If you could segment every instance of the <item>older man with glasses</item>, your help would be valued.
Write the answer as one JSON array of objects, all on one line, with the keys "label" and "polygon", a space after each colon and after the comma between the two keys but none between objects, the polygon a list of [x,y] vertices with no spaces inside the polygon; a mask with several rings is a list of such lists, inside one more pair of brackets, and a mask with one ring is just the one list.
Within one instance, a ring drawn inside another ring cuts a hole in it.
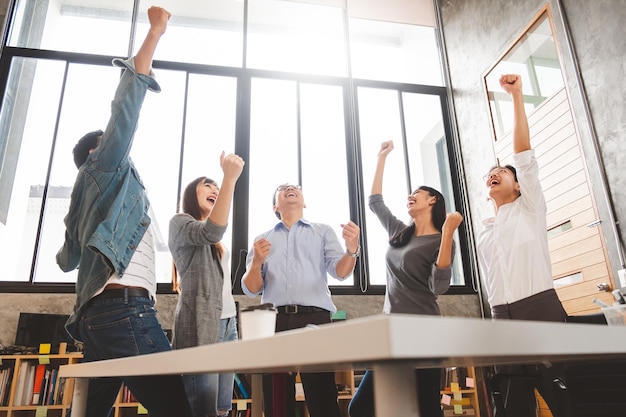
[{"label": "older man with glasses", "polygon": [[[336,308],[331,299],[327,281],[327,273],[342,281],[352,273],[360,250],[359,243],[360,228],[352,221],[342,224],[342,237],[345,242],[345,251],[334,231],[329,225],[310,222],[303,217],[305,204],[301,187],[297,185],[283,184],[276,189],[273,198],[273,209],[280,221],[273,228],[257,237],[247,257],[246,270],[242,278],[242,288],[245,294],[253,298],[262,293],[262,303],[273,303],[278,309],[276,332],[329,323]],[[337,417],[341,415],[337,402],[337,391],[333,373],[302,373],[301,378],[310,417]],[[276,374],[264,376],[265,415],[278,416],[295,416],[295,375]]]}]

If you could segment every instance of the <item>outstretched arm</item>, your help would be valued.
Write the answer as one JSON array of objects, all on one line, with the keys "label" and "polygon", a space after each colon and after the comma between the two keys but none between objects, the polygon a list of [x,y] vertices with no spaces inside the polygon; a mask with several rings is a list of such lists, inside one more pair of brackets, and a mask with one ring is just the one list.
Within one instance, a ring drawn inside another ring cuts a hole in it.
[{"label": "outstretched arm", "polygon": [[531,149],[529,129],[527,118],[525,111],[522,87],[521,75],[509,74],[505,74],[500,77],[500,86],[511,96],[513,105],[514,113],[513,136],[513,152],[516,154]]},{"label": "outstretched arm", "polygon": [[161,37],[166,31],[168,21],[171,15],[168,11],[160,7],[153,6],[148,9],[147,12],[150,24],[150,28],[143,43],[134,58],[135,68],[136,73],[140,74],[149,75],[151,69],[153,57],[157,45]]},{"label": "outstretched arm", "polygon": [[371,190],[372,195],[378,194],[382,194],[383,177],[385,164],[387,155],[392,151],[394,147],[392,141],[386,141],[381,144],[380,150],[378,154],[378,159]]}]

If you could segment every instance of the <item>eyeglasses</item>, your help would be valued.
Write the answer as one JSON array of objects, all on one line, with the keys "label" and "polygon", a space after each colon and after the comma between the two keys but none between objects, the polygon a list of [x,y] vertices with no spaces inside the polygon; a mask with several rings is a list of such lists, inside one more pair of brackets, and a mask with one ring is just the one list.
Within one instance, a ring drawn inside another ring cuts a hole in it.
[{"label": "eyeglasses", "polygon": [[301,191],[302,189],[303,188],[299,185],[283,184],[282,183],[276,190],[276,192],[282,192],[288,190],[297,190]]},{"label": "eyeglasses", "polygon": [[483,176],[483,180],[486,181],[494,175],[501,175],[505,173],[510,172],[507,168],[503,167],[500,167],[493,170],[489,173]]}]

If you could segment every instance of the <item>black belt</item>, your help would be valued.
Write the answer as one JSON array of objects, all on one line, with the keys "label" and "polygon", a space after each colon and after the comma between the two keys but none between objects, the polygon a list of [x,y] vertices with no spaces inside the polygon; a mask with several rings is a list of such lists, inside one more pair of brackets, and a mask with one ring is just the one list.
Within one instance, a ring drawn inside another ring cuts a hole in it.
[{"label": "black belt", "polygon": [[289,305],[285,305],[283,306],[278,306],[277,309],[279,313],[291,314],[312,313],[319,312],[323,312],[330,313],[328,310],[321,308],[313,306]]},{"label": "black belt", "polygon": [[123,288],[115,288],[105,289],[103,292],[96,296],[97,299],[128,298],[133,297],[151,298],[149,291],[147,289],[134,287],[127,287]]}]

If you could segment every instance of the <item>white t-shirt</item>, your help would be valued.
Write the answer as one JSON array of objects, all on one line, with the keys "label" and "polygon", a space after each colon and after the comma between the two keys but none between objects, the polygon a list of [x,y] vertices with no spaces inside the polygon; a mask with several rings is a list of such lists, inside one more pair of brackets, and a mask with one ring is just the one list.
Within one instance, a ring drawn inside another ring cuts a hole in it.
[{"label": "white t-shirt", "polygon": [[513,165],[516,169],[521,192],[521,196],[511,203],[505,204],[498,208],[497,216],[483,221],[484,227],[478,238],[478,247],[479,261],[486,275],[486,287],[490,306],[509,304],[546,290],[554,288],[547,236],[546,215],[547,209],[545,200],[538,176],[539,172],[533,149],[513,155]]},{"label": "white t-shirt", "polygon": [[137,248],[131,259],[129,264],[122,278],[115,271],[107,281],[104,287],[99,290],[94,296],[100,294],[108,284],[119,284],[132,287],[141,287],[147,289],[156,303],[156,290],[157,286],[156,282],[155,265],[154,237],[152,232],[152,228],[148,227]]},{"label": "white t-shirt", "polygon": [[232,294],[232,286],[230,270],[229,265],[230,254],[228,249],[222,244],[224,251],[223,255],[221,259],[221,264],[224,275],[223,291],[222,298],[222,312],[221,319],[229,318],[236,316],[236,306],[234,298]]}]

